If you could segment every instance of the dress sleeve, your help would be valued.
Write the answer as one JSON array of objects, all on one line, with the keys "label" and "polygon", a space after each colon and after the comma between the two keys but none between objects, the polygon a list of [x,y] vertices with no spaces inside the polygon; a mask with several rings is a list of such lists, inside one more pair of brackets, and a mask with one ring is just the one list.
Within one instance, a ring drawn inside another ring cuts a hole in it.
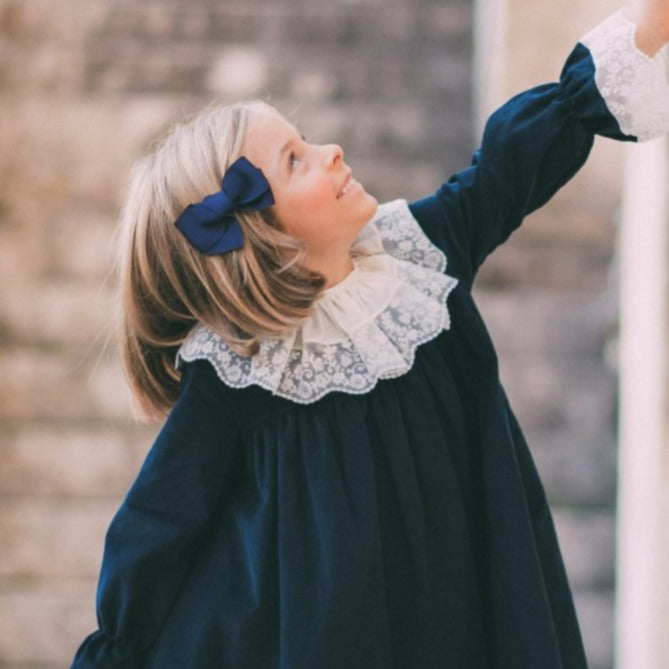
[{"label": "dress sleeve", "polygon": [[76,654],[72,668],[142,669],[188,573],[192,560],[216,511],[224,502],[239,448],[235,448],[238,431],[226,417],[226,410],[216,391],[221,386],[211,367],[205,362],[196,362],[184,367],[181,394],[150,452],[136,480],[113,520],[107,534],[97,597],[98,630],[85,639]]},{"label": "dress sleeve", "polygon": [[541,206],[579,170],[589,154],[596,134],[628,142],[658,136],[669,131],[669,95],[662,54],[652,59],[636,49],[634,40],[635,26],[622,11],[601,24],[576,45],[565,64],[559,82],[538,86],[513,98],[494,113],[486,124],[481,145],[468,168],[456,174],[433,195],[410,205],[412,212],[432,241],[448,254],[451,269],[470,284],[482,261],[519,226],[525,216]]}]

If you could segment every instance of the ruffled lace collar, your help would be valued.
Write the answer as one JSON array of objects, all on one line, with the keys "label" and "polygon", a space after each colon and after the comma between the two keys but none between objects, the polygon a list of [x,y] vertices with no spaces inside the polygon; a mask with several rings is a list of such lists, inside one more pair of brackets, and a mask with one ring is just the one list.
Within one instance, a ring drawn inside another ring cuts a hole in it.
[{"label": "ruffled lace collar", "polygon": [[412,367],[417,347],[438,336],[441,331],[451,326],[446,301],[457,280],[445,274],[446,258],[426,237],[411,214],[406,200],[398,200],[380,206],[374,218],[363,230],[351,249],[354,269],[342,282],[325,291],[315,304],[313,314],[298,328],[280,338],[269,338],[261,342],[258,352],[249,358],[233,352],[218,334],[204,326],[197,326],[184,342],[178,353],[177,362],[208,359],[225,385],[236,388],[258,385],[281,397],[300,403],[311,403],[334,391],[356,394],[367,393],[379,380],[403,375]]}]

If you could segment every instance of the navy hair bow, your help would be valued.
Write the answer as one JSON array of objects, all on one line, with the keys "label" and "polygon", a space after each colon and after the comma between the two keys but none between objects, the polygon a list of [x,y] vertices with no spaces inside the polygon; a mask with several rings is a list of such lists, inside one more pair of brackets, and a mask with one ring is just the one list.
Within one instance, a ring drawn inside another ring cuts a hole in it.
[{"label": "navy hair bow", "polygon": [[240,225],[235,216],[238,211],[260,210],[268,207],[275,202],[269,185],[262,172],[242,156],[230,165],[222,180],[222,189],[216,193],[205,197],[201,202],[189,205],[176,220],[176,226],[194,247],[203,253],[212,255],[226,252],[243,247],[243,237]]}]

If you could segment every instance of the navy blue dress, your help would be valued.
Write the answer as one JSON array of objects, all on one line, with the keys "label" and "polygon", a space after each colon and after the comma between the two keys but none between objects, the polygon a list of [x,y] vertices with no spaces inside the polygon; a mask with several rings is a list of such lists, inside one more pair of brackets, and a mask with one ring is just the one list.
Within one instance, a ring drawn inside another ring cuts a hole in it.
[{"label": "navy blue dress", "polygon": [[236,390],[223,384],[207,360],[184,366],[180,396],[108,532],[98,594],[99,629],[79,648],[73,668],[173,669],[583,669],[586,662],[574,608],[546,498],[525,441],[499,382],[496,354],[469,290],[482,260],[580,168],[589,153],[595,133],[626,140],[595,86],[593,59],[581,43],[570,55],[559,83],[537,87],[513,99],[492,116],[472,165],[449,180],[434,194],[409,206],[428,237],[448,257],[449,273],[460,280],[448,299],[452,327],[417,349],[413,367],[401,377],[381,381],[365,395],[332,392],[310,405],[291,402],[256,386]]}]

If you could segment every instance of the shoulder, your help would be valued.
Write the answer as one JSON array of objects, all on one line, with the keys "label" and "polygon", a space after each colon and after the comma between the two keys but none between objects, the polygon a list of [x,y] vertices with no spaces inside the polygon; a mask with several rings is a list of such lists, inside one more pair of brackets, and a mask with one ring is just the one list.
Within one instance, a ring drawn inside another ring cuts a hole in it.
[{"label": "shoulder", "polygon": [[193,411],[197,413],[208,412],[215,408],[217,414],[234,414],[228,410],[231,399],[228,395],[227,388],[218,377],[213,367],[201,359],[181,365],[181,380],[179,394],[171,415],[185,411]]},{"label": "shoulder", "polygon": [[467,231],[467,218],[471,213],[463,198],[457,198],[457,190],[469,187],[474,178],[475,167],[473,166],[461,172],[447,183],[447,190],[443,185],[435,192],[409,204],[410,211],[425,235],[433,245],[442,251],[448,259],[449,272],[470,287],[474,272],[471,261]]},{"label": "shoulder", "polygon": [[209,359],[205,357],[181,363],[182,375],[180,394],[166,424],[179,424],[183,421],[190,423],[197,421],[206,426],[212,426],[214,430],[224,429],[242,432],[263,421],[270,416],[300,407],[293,402],[273,394],[269,391],[257,385],[234,387],[222,380],[217,366]]},{"label": "shoulder", "polygon": [[196,483],[201,487],[214,474],[223,476],[239,453],[240,439],[240,426],[221,392],[226,389],[206,364],[197,362],[183,367],[180,393],[149,451],[129,495],[135,501],[151,497],[157,499],[165,495],[173,494],[178,488],[185,496],[187,487]]},{"label": "shoulder", "polygon": [[212,435],[237,431],[240,426],[236,416],[233,403],[234,399],[228,391],[229,389],[220,381],[211,365],[199,360],[181,366],[181,378],[179,395],[160,432],[159,441],[188,438],[195,435],[199,441]]}]

